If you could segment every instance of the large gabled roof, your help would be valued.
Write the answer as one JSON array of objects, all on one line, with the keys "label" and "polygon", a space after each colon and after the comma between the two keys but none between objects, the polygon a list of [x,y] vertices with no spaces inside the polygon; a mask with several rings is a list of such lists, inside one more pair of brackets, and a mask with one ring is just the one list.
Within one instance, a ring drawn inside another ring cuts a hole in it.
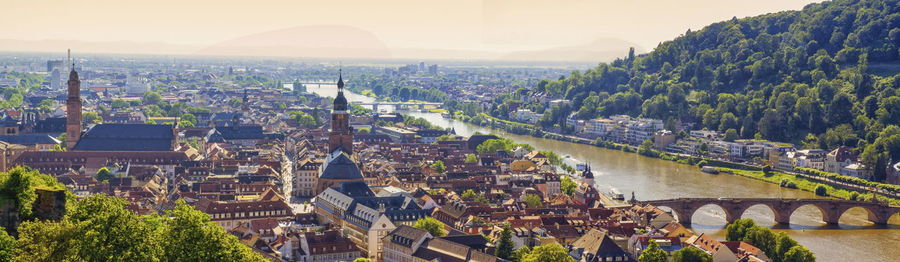
[{"label": "large gabled roof", "polygon": [[169,151],[173,150],[173,141],[175,138],[172,126],[166,125],[138,124],[98,124],[89,129],[79,140],[73,150],[76,151]]},{"label": "large gabled roof", "polygon": [[342,152],[329,162],[328,162],[319,179],[334,179],[343,180],[358,179],[360,182],[364,179],[358,166],[346,153]]}]

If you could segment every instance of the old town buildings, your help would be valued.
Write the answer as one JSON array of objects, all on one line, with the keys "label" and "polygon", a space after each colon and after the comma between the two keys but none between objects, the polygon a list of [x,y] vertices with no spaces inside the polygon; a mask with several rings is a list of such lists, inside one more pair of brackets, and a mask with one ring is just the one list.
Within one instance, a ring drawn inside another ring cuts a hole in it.
[{"label": "old town buildings", "polygon": [[[36,134],[35,130],[68,128],[65,143],[44,132],[35,145],[3,144],[3,164],[28,166],[54,176],[78,197],[104,193],[129,200],[129,209],[141,214],[164,213],[180,200],[209,215],[211,221],[272,261],[350,261],[361,256],[376,261],[505,261],[495,256],[496,243],[507,225],[515,248],[560,244],[570,256],[581,261],[634,261],[651,239],[669,242],[664,248],[669,253],[691,244],[719,258],[765,257],[747,242],[712,242],[707,235],[696,236],[676,222],[672,214],[653,206],[632,205],[612,199],[600,192],[594,183],[601,179],[588,164],[570,161],[577,168],[572,174],[562,170],[556,155],[530,149],[525,145],[495,150],[477,150],[496,135],[455,136],[455,130],[413,125],[406,115],[372,116],[357,112],[344,92],[343,75],[339,75],[335,100],[268,89],[205,89],[160,94],[162,101],[189,104],[189,124],[180,122],[178,116],[148,116],[142,111],[109,112],[110,119],[96,123],[62,119],[79,125],[62,125],[52,118],[43,118],[46,126],[14,129],[17,136]],[[627,128],[603,127],[607,121],[586,124],[594,132],[607,132],[635,141],[652,135],[657,122],[621,118]],[[94,96],[81,97],[76,72],[67,96],[67,117],[78,118],[83,105],[86,111],[107,105]],[[446,235],[434,235],[413,226],[424,217],[438,221]],[[272,107],[272,100],[286,105]],[[821,162],[825,165],[830,161],[826,154]],[[197,75],[201,79],[215,79],[210,76]]]}]

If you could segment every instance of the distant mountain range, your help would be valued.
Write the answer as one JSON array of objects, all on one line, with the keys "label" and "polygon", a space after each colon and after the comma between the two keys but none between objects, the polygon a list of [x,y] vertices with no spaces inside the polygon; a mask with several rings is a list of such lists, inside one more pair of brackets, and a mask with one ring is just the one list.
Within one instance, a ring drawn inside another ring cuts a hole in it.
[{"label": "distant mountain range", "polygon": [[527,51],[496,52],[454,49],[406,48],[390,47],[373,33],[356,27],[337,25],[320,25],[316,26],[300,26],[258,33],[235,38],[208,46],[178,45],[159,42],[101,42],[58,40],[16,40],[0,39],[0,50],[7,51],[42,52],[57,52],[69,48],[86,53],[172,54],[179,55],[286,57],[335,58],[387,59],[454,59],[477,60],[526,61],[579,62],[609,61],[625,55],[630,47],[635,47],[638,53],[644,53],[636,44],[616,38],[600,38],[588,44]]}]

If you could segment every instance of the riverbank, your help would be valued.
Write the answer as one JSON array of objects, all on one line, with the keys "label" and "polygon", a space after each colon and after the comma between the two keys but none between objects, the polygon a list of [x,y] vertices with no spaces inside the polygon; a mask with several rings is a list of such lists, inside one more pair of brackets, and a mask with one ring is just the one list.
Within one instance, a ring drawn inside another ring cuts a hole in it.
[{"label": "riverbank", "polygon": [[[665,199],[687,197],[704,197],[709,198],[722,197],[745,198],[780,197],[789,198],[820,198],[811,192],[781,187],[777,184],[728,174],[714,175],[701,172],[696,166],[680,164],[658,158],[645,157],[616,150],[595,147],[587,143],[570,143],[487,128],[430,112],[404,112],[407,114],[426,119],[436,125],[454,129],[459,135],[470,136],[475,134],[495,133],[519,143],[526,143],[534,146],[536,150],[547,150],[557,152],[561,155],[568,155],[592,165],[598,191],[607,191],[613,187],[620,189],[628,198],[633,191],[639,200]],[[822,224],[822,216],[818,209],[807,206],[796,209],[787,228],[780,226],[772,229],[777,232],[785,232],[821,257],[827,257],[834,261],[852,261],[861,257],[869,257],[873,261],[888,261],[900,255],[900,251],[891,245],[898,240],[898,227],[892,226],[888,229],[870,227],[866,211],[852,208],[842,217],[839,227],[846,230],[835,230]],[[691,230],[720,239],[726,239],[724,212],[712,206],[706,206],[693,215]],[[747,209],[742,218],[751,218],[761,225],[775,225],[772,212],[766,208],[758,206]],[[335,96],[337,88],[333,85],[309,89],[322,96]],[[374,98],[363,96],[344,90],[349,101],[372,102]],[[848,250],[847,243],[854,243],[854,248]],[[892,225],[900,222],[899,218],[892,220]]]},{"label": "riverbank", "polygon": [[[484,127],[503,130],[514,134],[534,136],[535,137],[588,145],[637,154],[647,157],[663,159],[687,165],[700,166],[714,166],[722,173],[740,176],[756,180],[779,185],[783,187],[816,193],[816,188],[821,187],[825,188],[825,193],[820,195],[841,199],[864,201],[871,201],[873,197],[880,202],[896,205],[900,205],[900,197],[895,193],[882,191],[888,187],[893,188],[897,186],[871,182],[861,185],[853,184],[828,177],[805,173],[793,173],[777,171],[763,171],[766,167],[761,167],[701,157],[663,152],[647,147],[639,147],[598,139],[592,140],[584,138],[543,131],[532,125],[499,119],[482,113],[474,118],[458,114],[453,116],[454,119]],[[867,190],[867,186],[874,190]]]}]

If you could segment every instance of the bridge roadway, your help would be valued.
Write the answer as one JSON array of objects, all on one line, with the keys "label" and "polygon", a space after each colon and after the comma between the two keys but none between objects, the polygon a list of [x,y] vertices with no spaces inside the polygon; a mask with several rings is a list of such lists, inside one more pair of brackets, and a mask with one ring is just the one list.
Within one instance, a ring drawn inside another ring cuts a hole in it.
[{"label": "bridge roadway", "polygon": [[375,102],[352,102],[353,104],[361,106],[371,106],[374,111],[378,112],[378,106],[393,106],[396,110],[400,110],[412,107],[417,107],[432,106],[438,108],[442,107],[444,103],[428,102],[392,102],[379,101]]},{"label": "bridge roadway", "polygon": [[882,203],[831,199],[796,199],[774,198],[678,198],[674,199],[643,201],[638,201],[639,204],[670,208],[681,223],[687,225],[691,223],[691,218],[696,211],[702,207],[709,205],[715,205],[725,211],[725,219],[729,224],[740,218],[748,208],[758,205],[765,206],[772,210],[775,216],[774,220],[780,224],[789,224],[791,215],[800,207],[810,205],[819,209],[823,216],[823,221],[828,224],[838,224],[838,220],[847,210],[857,207],[861,208],[868,213],[868,220],[878,225],[886,225],[893,215],[900,213],[900,206],[894,206]]}]

